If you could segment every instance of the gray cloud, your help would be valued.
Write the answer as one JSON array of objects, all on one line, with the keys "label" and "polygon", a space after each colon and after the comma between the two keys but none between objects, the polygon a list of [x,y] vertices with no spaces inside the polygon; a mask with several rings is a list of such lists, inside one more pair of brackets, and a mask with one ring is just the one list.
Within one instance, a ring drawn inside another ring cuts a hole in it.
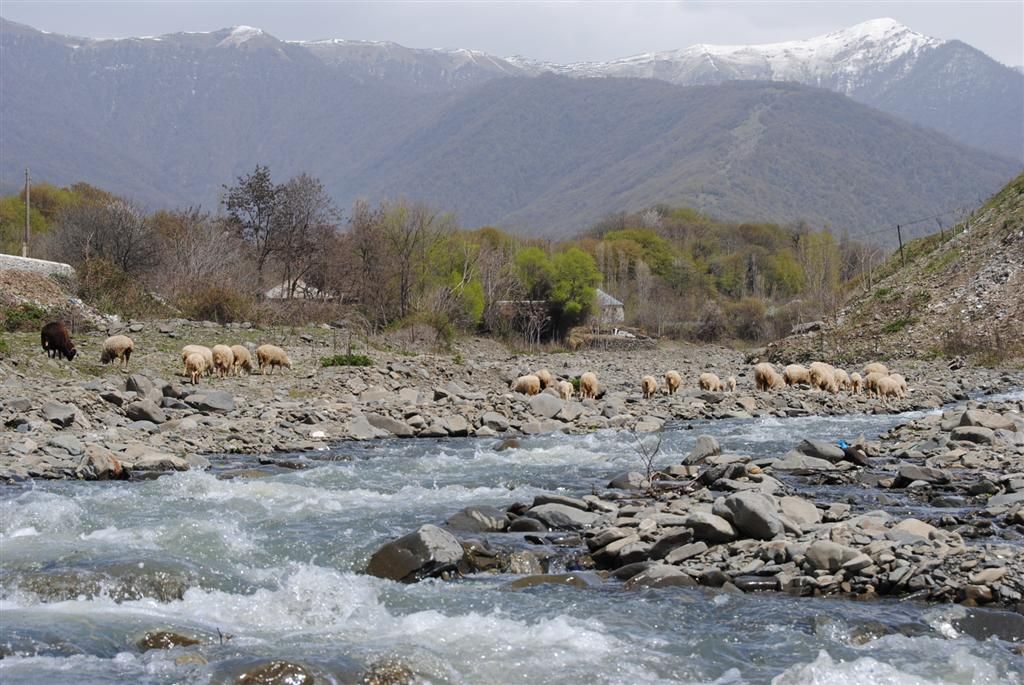
[{"label": "gray cloud", "polygon": [[505,56],[515,54],[559,62],[609,59],[647,51],[680,48],[697,43],[748,44],[807,38],[877,17],[889,16],[926,35],[965,41],[1007,65],[1024,65],[1024,4],[1018,0],[945,2],[529,2],[115,2],[105,1],[85,2],[5,0],[1,10],[5,18],[49,31],[101,38],[160,34],[181,31],[208,31],[240,24],[255,25],[284,40],[308,40],[333,37],[397,42],[412,47],[467,47]]}]

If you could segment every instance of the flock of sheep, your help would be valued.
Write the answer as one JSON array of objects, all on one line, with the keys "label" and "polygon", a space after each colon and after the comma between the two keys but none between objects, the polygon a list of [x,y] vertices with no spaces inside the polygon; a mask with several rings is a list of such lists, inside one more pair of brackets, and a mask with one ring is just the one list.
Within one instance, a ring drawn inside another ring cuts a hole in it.
[{"label": "flock of sheep", "polygon": [[[215,345],[211,348],[205,346],[189,344],[182,348],[181,357],[186,375],[190,377],[193,384],[198,384],[200,376],[216,374],[222,378],[228,375],[240,375],[244,370],[247,374],[253,372],[252,355],[244,345]],[[48,357],[63,356],[71,362],[78,353],[64,324],[60,322],[50,322],[43,327],[41,333],[41,344]],[[107,338],[102,345],[100,363],[107,364],[119,359],[126,371],[135,346],[133,339],[123,335],[115,335]],[[254,350],[260,372],[264,374],[269,370],[272,374],[275,367],[292,368],[291,360],[282,348],[269,344],[262,344]]]},{"label": "flock of sheep", "polygon": [[[787,365],[780,375],[770,363],[759,363],[753,367],[755,386],[758,391],[767,391],[802,385],[834,393],[844,389],[856,394],[862,391],[883,398],[905,398],[908,390],[906,378],[899,374],[891,374],[885,365],[875,362],[865,365],[863,377],[858,371],[849,374],[843,369],[821,362],[814,362],[808,368],[798,364]],[[546,368],[536,372],[518,377],[510,385],[511,390],[528,395],[535,395],[552,386],[563,400],[572,399],[575,388],[568,380],[557,380]],[[706,372],[699,375],[697,385],[701,390],[719,392],[736,392],[737,379],[731,375],[723,381],[714,373]],[[579,394],[581,399],[596,398],[599,388],[596,375],[590,371],[579,377]],[[641,391],[643,399],[652,399],[658,392],[658,381],[653,375],[644,375],[641,380]],[[672,395],[683,386],[682,376],[674,369],[664,375],[666,393]]]}]

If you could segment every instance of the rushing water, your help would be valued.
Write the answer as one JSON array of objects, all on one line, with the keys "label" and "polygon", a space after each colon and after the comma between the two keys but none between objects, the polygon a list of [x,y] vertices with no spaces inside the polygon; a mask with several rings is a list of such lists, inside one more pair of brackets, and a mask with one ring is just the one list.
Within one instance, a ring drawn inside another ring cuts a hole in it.
[{"label": "rushing water", "polygon": [[[312,458],[313,467],[302,470],[265,469],[264,477],[218,478],[226,468],[259,468],[255,461],[237,458],[212,472],[187,472],[138,483],[41,482],[0,491],[0,648],[2,685],[72,683],[226,683],[246,665],[271,657],[303,662],[327,682],[350,682],[361,666],[391,655],[405,661],[426,681],[440,683],[899,683],[1024,683],[1024,661],[1000,638],[981,640],[959,633],[954,620],[964,608],[893,601],[861,602],[776,595],[732,595],[695,587],[624,592],[620,583],[592,577],[592,589],[542,585],[521,592],[504,589],[511,576],[480,576],[460,581],[401,585],[360,574],[370,554],[383,542],[425,523],[438,523],[468,504],[507,505],[552,489],[580,495],[641,464],[628,433],[605,432],[583,436],[554,435],[520,439],[520,446],[498,451],[498,440],[401,441],[343,446]],[[778,457],[803,437],[852,438],[864,431],[869,438],[908,418],[904,415],[738,420],[683,425],[665,432],[657,464],[676,463],[701,432],[715,434],[727,450]],[[201,646],[141,652],[134,644],[146,631],[163,629],[203,637]],[[125,594],[125,577],[151,590]],[[874,630],[881,638],[859,639]]]}]

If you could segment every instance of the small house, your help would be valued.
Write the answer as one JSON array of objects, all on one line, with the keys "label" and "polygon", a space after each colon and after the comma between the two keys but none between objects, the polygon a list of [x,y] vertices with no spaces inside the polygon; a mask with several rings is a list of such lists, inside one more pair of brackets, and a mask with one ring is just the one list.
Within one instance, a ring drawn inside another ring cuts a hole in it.
[{"label": "small house", "polygon": [[597,304],[596,321],[599,327],[613,327],[622,324],[625,319],[624,304],[620,301],[608,293],[600,289],[597,289]]}]

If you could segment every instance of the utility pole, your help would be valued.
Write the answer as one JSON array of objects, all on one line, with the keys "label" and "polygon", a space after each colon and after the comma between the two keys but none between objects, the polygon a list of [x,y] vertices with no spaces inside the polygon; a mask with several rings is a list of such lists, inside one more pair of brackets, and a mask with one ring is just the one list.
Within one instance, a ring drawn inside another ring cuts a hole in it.
[{"label": "utility pole", "polygon": [[28,246],[30,238],[30,181],[29,168],[25,169],[25,226],[22,247],[22,257],[28,257]]},{"label": "utility pole", "polygon": [[897,229],[901,261],[902,266],[905,267],[905,258],[902,239],[901,228],[899,224],[897,224]]}]

